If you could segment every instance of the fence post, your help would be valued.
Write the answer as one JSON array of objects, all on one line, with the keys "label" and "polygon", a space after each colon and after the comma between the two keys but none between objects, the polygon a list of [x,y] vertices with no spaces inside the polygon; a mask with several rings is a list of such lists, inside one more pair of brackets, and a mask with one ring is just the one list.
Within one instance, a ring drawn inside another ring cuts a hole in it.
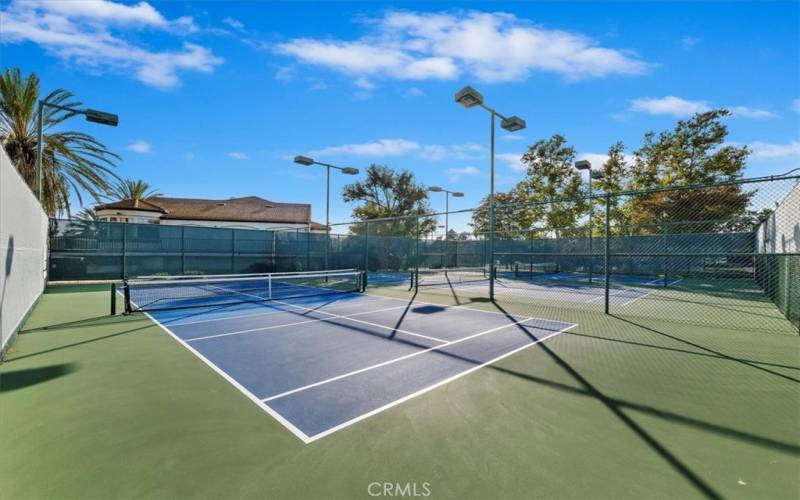
[{"label": "fence post", "polygon": [[669,250],[668,249],[668,232],[669,224],[665,222],[663,225],[663,252],[665,253],[663,261],[663,273],[664,275],[663,286],[665,289],[668,285],[668,258],[667,254]]},{"label": "fence post", "polygon": [[126,260],[126,251],[127,229],[127,223],[123,221],[122,225],[122,229],[123,233],[122,238],[122,277],[123,279],[127,277]]},{"label": "fence post", "polygon": [[420,250],[419,244],[420,232],[420,225],[419,221],[420,217],[418,215],[415,220],[415,263],[414,272],[412,278],[412,284],[414,287],[415,291],[418,291],[419,279]]},{"label": "fence post", "polygon": [[185,266],[185,226],[181,225],[181,275],[185,275],[186,271]]},{"label": "fence post", "polygon": [[231,251],[230,270],[231,274],[235,273],[235,250],[236,246],[235,229],[231,229]]},{"label": "fence post", "polygon": [[368,276],[369,268],[368,270],[369,260],[369,246],[368,240],[369,226],[369,222],[365,222],[364,235],[364,274],[365,288],[368,283]]},{"label": "fence post", "polygon": [[610,292],[610,193],[605,193],[605,229],[604,252],[604,310],[605,314],[609,314]]}]

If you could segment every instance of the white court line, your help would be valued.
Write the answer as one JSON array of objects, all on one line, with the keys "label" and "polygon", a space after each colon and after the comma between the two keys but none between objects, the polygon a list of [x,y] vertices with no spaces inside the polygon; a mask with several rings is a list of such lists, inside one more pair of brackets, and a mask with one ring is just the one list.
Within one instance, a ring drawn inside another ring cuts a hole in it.
[{"label": "white court line", "polygon": [[417,356],[429,352],[434,351],[494,332],[513,326],[521,324],[534,318],[524,318],[524,319],[500,326],[459,339],[447,342],[447,343],[429,348],[392,359],[363,368],[300,387],[262,399],[263,403],[273,400],[292,394],[348,377]]},{"label": "white court line", "polygon": [[[383,325],[376,323],[350,318],[346,316],[338,315],[321,311],[315,311],[323,314],[327,314],[333,317],[332,319],[338,318],[360,323],[392,331],[393,332],[398,332],[431,340],[439,342],[447,342],[446,340],[413,332],[393,327]],[[286,303],[275,299],[274,302],[281,303]],[[397,308],[405,307],[409,307],[408,305],[398,306]],[[295,306],[297,307],[304,308],[301,306]],[[377,311],[369,311],[373,313]],[[305,309],[314,310],[309,308]]]},{"label": "white court line", "polygon": [[[178,318],[175,320],[167,320],[163,323],[172,326],[179,326],[234,319],[266,316],[275,314],[290,313],[294,311],[283,309],[274,308],[270,311],[252,314],[247,314],[234,316],[230,316],[183,322]],[[346,302],[334,303],[330,302],[323,304],[323,307],[335,308],[341,306],[353,304]],[[369,300],[364,302],[377,302],[388,300],[390,297],[375,297],[376,300]],[[269,301],[259,303],[260,307],[269,306]],[[201,312],[198,315],[206,314],[207,313]],[[209,311],[209,313],[217,313],[214,311]],[[290,307],[296,308],[295,304]],[[403,299],[394,299],[398,301]],[[359,302],[360,306],[363,302]],[[174,321],[181,321],[179,322],[172,322]]]},{"label": "white court line", "polygon": [[464,376],[486,366],[496,362],[559,334],[574,328],[578,324],[572,324],[571,326],[556,332],[503,354],[488,361],[433,384],[427,387],[363,414],[342,423],[310,437],[308,442],[312,442],[317,440],[374,415],[405,402]]},{"label": "white court line", "polygon": [[[392,307],[350,314],[346,315],[322,318],[317,318],[301,321],[248,329],[238,331],[222,333],[187,339],[187,342],[237,335],[286,327],[306,324],[318,322],[330,321],[341,318],[349,319],[353,316],[363,315],[378,312],[388,311],[408,307],[405,305],[401,305]],[[297,314],[297,312],[287,311],[285,312]],[[315,312],[322,312],[315,310],[311,310]],[[414,335],[423,336],[419,334],[411,334]],[[433,339],[430,336],[425,338]],[[443,339],[439,341],[445,342]]]},{"label": "white court line", "polygon": [[[165,332],[182,345],[259,407],[287,429],[305,444],[308,444],[315,440],[323,437],[365,418],[415,397],[476,370],[482,367],[500,360],[523,349],[577,326],[576,324],[542,338],[535,342],[528,344],[457,375],[394,402],[350,420],[316,435],[312,438],[303,432],[252,393],[228,374],[161,323],[147,312],[140,311]],[[468,310],[491,314],[507,314],[499,312],[468,308],[459,305],[448,307],[459,308],[463,307]],[[432,305],[443,305],[429,302],[420,301],[417,303]],[[529,319],[540,319],[544,321],[555,321],[542,318],[527,318]]]},{"label": "white court line", "polygon": [[266,404],[262,403],[258,397],[253,394],[228,374],[190,345],[175,334],[168,328],[162,324],[150,314],[148,312],[142,311],[145,315],[159,327],[182,345],[237,389],[255,404],[274,418],[303,442],[307,444],[311,442],[311,438]]}]

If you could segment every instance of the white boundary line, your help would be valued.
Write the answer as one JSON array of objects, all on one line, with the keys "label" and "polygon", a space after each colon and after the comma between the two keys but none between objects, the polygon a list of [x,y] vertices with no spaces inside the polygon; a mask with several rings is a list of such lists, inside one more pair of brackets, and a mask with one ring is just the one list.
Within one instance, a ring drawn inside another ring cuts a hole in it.
[{"label": "white boundary line", "polygon": [[[363,315],[378,312],[383,312],[408,307],[405,305],[401,305],[392,307],[368,311],[364,311],[347,315],[335,315],[331,317],[321,318],[315,318],[307,320],[281,324],[224,333],[186,339],[187,342],[238,335],[248,333],[264,331],[280,328],[319,322],[331,321],[337,319],[349,319],[353,316]],[[434,338],[408,332],[404,332],[412,335],[421,336],[430,339],[437,340]],[[313,310],[314,312],[321,313],[321,311]],[[446,341],[439,339],[440,342],[446,342]]]},{"label": "white boundary line", "polygon": [[[299,392],[345,378],[374,369],[391,364],[429,352],[434,351],[494,332],[532,320],[534,318],[525,318],[519,321],[497,327],[462,338],[416,352],[405,355],[366,367],[297,388],[262,399],[265,402],[281,398],[288,395]],[[570,328],[576,326],[573,324]]]},{"label": "white boundary line", "polygon": [[527,344],[503,354],[488,361],[433,384],[427,387],[382,406],[310,437],[308,442],[312,442],[324,437],[376,414],[403,403],[407,401],[453,381],[486,366],[496,362],[559,334],[567,331],[577,326],[577,324],[574,324],[564,329]]},{"label": "white boundary line", "polygon": [[[269,406],[262,401],[224,371],[154,318],[149,312],[140,311],[154,323],[242,393],[255,404],[271,416],[304,443],[308,444],[316,440],[331,434],[339,430],[427,392],[466,375],[483,367],[496,362],[540,342],[578,326],[574,324],[566,328],[506,353],[451,377],[438,382],[428,387],[338,425],[311,437],[307,435]],[[507,317],[506,313],[469,308],[461,305],[451,305],[450,308],[460,308],[490,314],[499,314]],[[528,317],[525,321],[535,319],[557,323],[562,323],[552,319]],[[444,306],[440,304],[415,300],[415,303]]]},{"label": "white boundary line", "polygon": [[[273,307],[274,310],[252,314],[246,314],[235,316],[230,316],[201,320],[182,322],[177,318],[174,320],[170,320],[164,321],[164,324],[168,324],[171,326],[179,326],[190,325],[209,322],[229,320],[234,319],[255,317],[294,312],[286,309],[280,309]],[[339,303],[327,303],[322,306],[329,306],[330,308],[334,308],[346,305],[352,305],[344,302]],[[371,300],[367,302],[379,302],[389,299],[389,297],[375,297],[377,300]],[[268,305],[273,301],[266,301],[258,303],[261,306]],[[218,311],[208,311],[208,313],[214,313]],[[204,311],[198,314],[199,315],[206,314]],[[252,302],[248,302],[244,304],[255,304]],[[298,306],[291,305],[292,309]],[[403,299],[395,299],[399,300]]]},{"label": "white boundary line", "polygon": [[241,392],[249,399],[274,418],[302,441],[307,444],[311,442],[311,438],[296,427],[291,422],[284,418],[277,412],[267,405],[261,402],[259,398],[253,394],[233,378],[191,346],[176,335],[147,312],[143,313],[163,330],[201,360],[213,370]]}]

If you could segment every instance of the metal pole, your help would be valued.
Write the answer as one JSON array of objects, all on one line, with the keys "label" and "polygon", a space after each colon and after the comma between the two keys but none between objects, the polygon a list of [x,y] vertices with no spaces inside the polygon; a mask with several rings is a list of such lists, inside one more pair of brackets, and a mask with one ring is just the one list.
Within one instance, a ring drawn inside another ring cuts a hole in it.
[{"label": "metal pole", "polygon": [[495,157],[495,113],[492,109],[490,112],[490,194],[489,204],[489,233],[490,237],[489,244],[489,255],[490,261],[489,270],[490,274],[489,279],[489,299],[494,302],[495,259],[494,255],[495,221],[495,171],[494,167]]},{"label": "metal pole", "polygon": [[42,198],[42,167],[43,145],[43,116],[44,102],[39,99],[38,108],[37,141],[37,153],[35,167],[35,192],[37,199],[41,204]]},{"label": "metal pole", "polygon": [[[325,240],[324,263],[324,268],[326,271],[329,269],[328,254],[329,250],[328,249],[330,242],[330,219],[329,215],[330,209],[330,166],[326,166],[326,226],[325,230],[326,236]],[[327,282],[327,275],[326,280]]]},{"label": "metal pole", "polygon": [[415,290],[418,291],[419,277],[420,251],[419,243],[420,235],[420,218],[419,216],[414,220],[416,221],[415,232],[415,268],[414,273],[412,277],[412,284]]},{"label": "metal pole", "polygon": [[365,288],[368,283],[368,276],[369,268],[368,270],[369,260],[369,246],[368,242],[369,222],[365,222],[364,243],[364,274]]},{"label": "metal pole", "polygon": [[609,314],[610,290],[610,193],[605,193],[605,230],[604,253],[604,310],[605,314]]},{"label": "metal pole", "polygon": [[448,252],[449,223],[449,196],[450,192],[445,190],[446,205],[445,220],[446,218],[445,228],[444,251],[444,267],[449,267]]}]

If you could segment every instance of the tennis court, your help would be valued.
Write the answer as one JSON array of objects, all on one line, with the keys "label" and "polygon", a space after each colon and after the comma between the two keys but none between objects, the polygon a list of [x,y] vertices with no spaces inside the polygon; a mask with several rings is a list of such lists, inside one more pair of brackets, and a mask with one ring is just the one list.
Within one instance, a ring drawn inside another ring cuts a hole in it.
[{"label": "tennis court", "polygon": [[131,281],[125,288],[133,309],[145,311],[167,332],[303,441],[308,443],[460,377],[479,368],[573,328],[576,324],[451,306],[444,306],[386,297],[367,297],[358,292],[358,285],[343,289],[341,282],[360,275],[352,271],[332,272],[319,274],[284,274],[236,278],[227,277],[165,281],[161,279]]}]

